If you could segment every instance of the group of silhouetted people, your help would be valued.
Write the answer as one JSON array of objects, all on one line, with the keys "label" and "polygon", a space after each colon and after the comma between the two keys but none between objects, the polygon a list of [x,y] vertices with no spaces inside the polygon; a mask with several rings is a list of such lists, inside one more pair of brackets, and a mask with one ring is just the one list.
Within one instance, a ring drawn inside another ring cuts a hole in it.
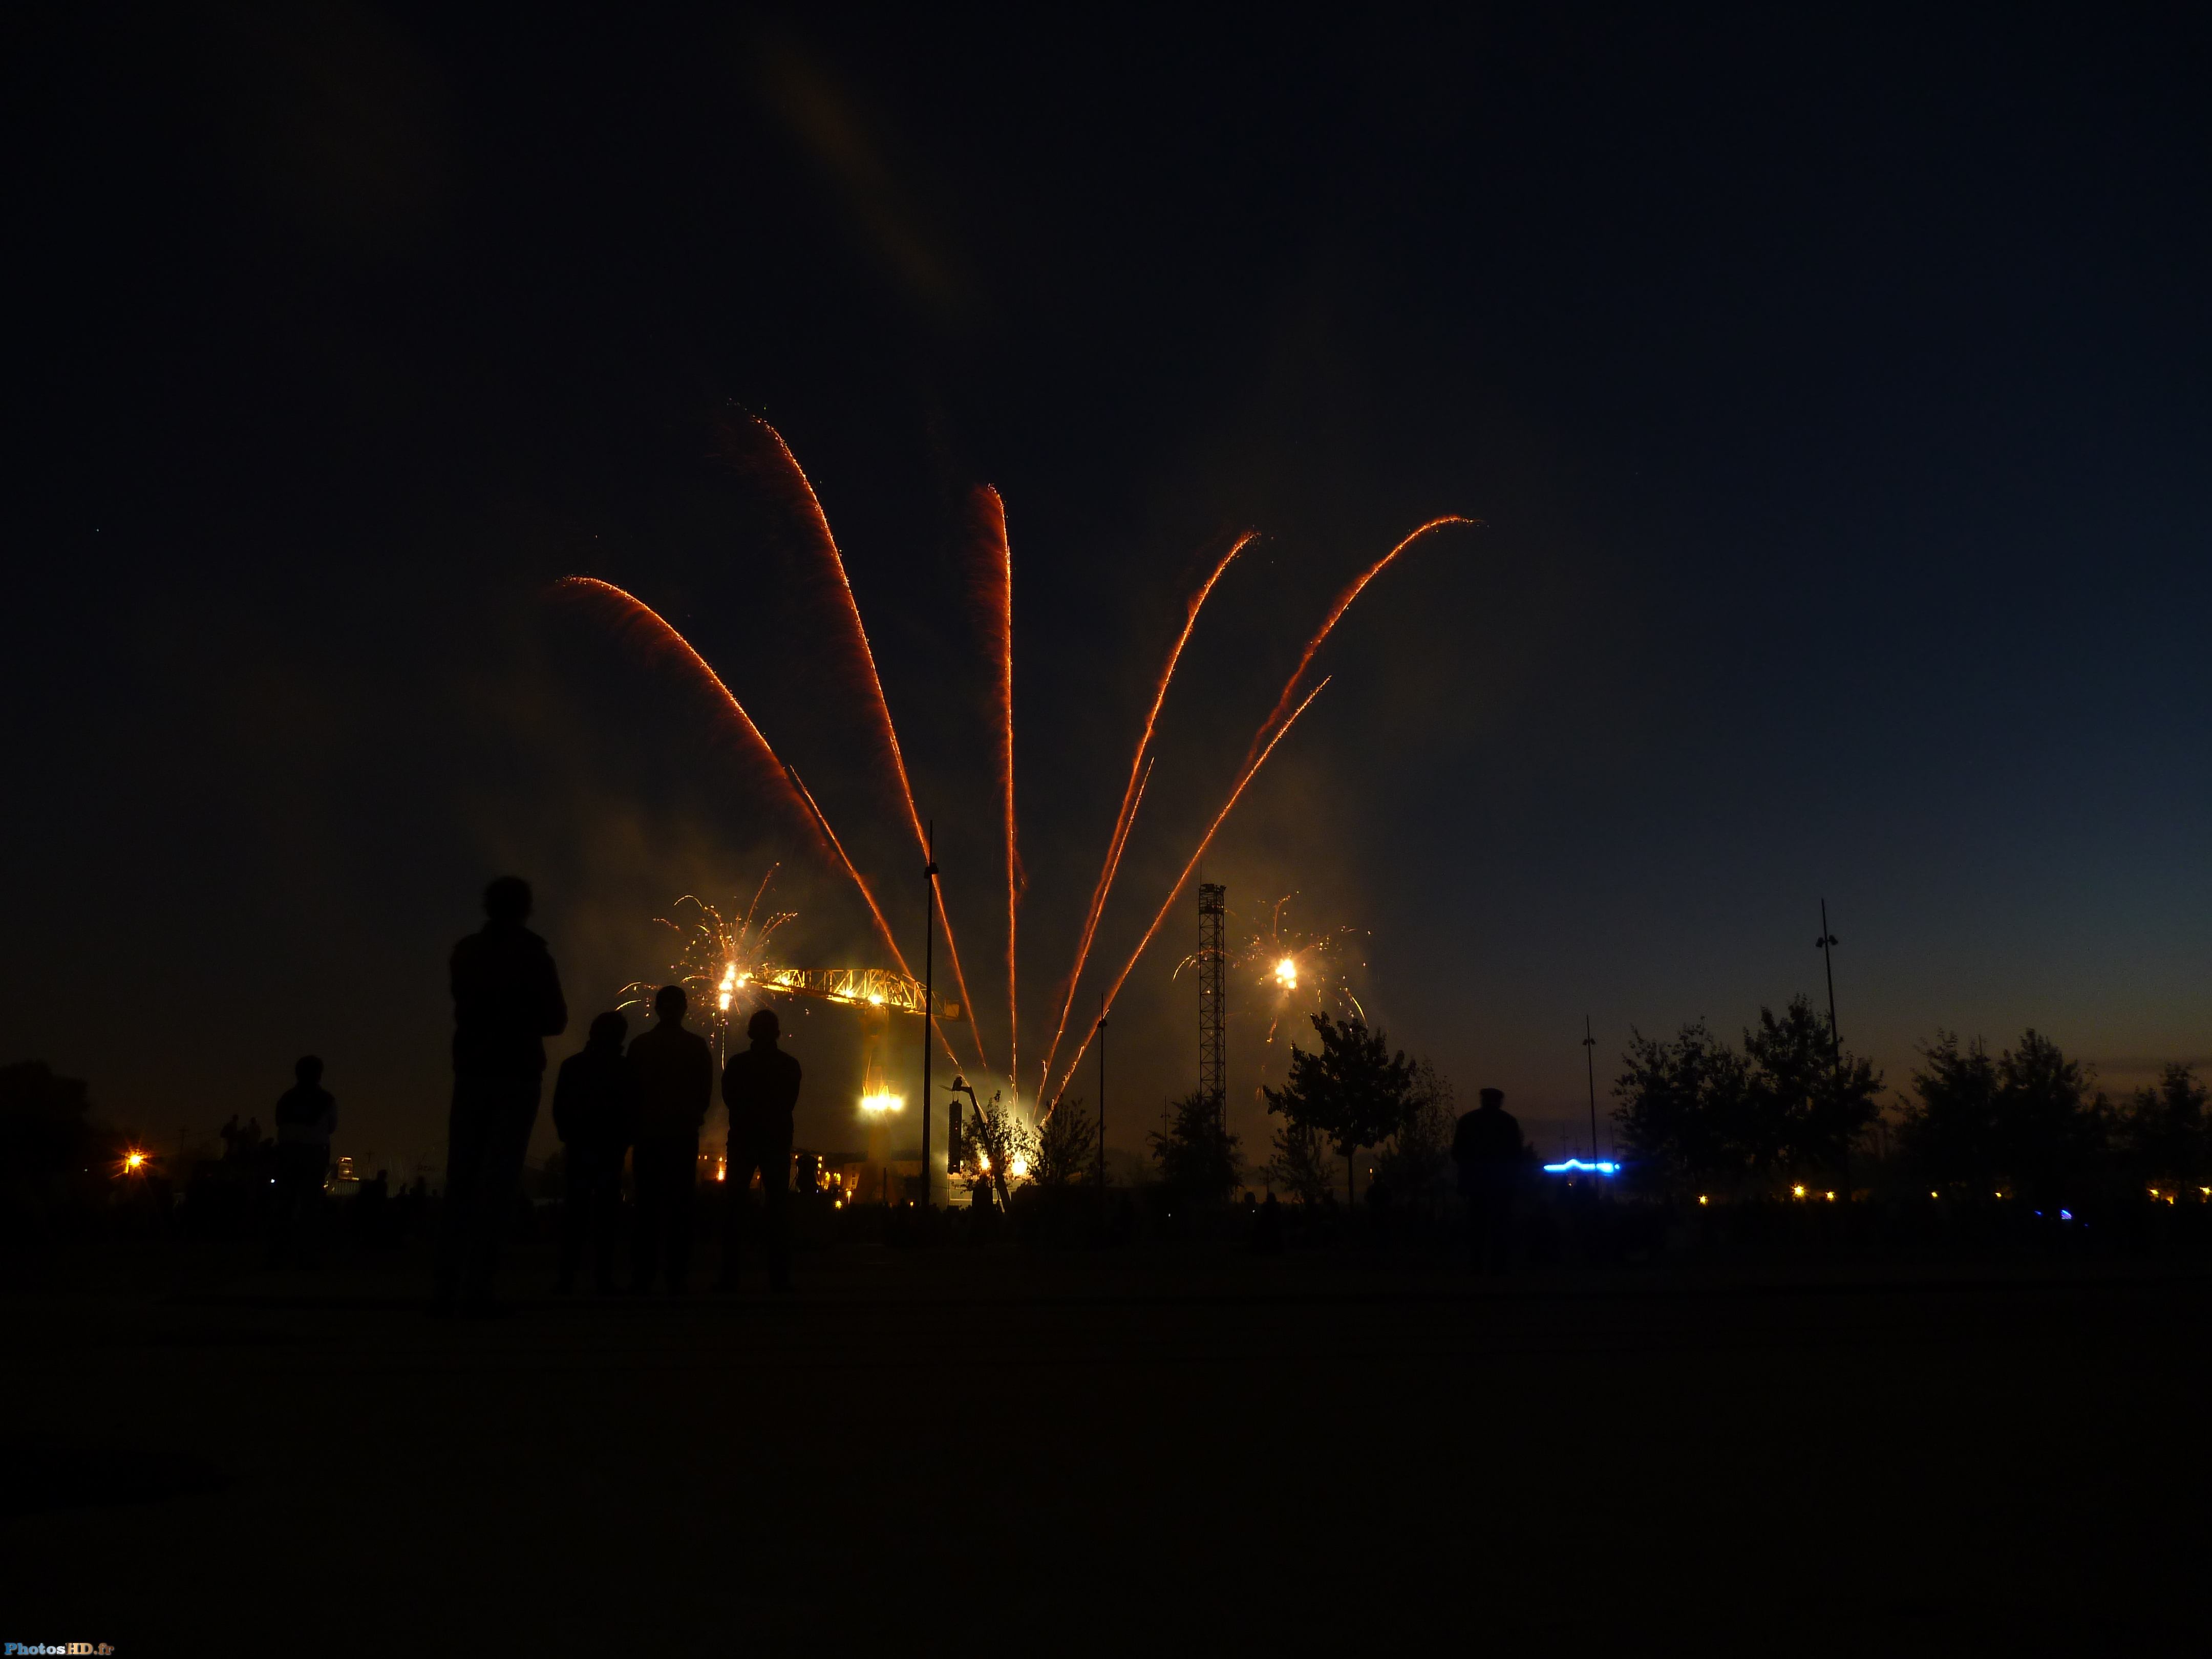
[{"label": "group of silhouetted people", "polygon": [[[614,1291],[624,1159],[630,1159],[635,1198],[630,1290],[689,1286],[702,1131],[715,1086],[713,1052],[704,1037],[685,1028],[686,994],[672,984],[656,993],[653,1025],[633,1040],[620,1011],[596,1015],[584,1047],[560,1066],[552,1113],[566,1158],[558,1291],[573,1291],[588,1246],[598,1290]],[[489,1310],[499,1237],[513,1212],[542,1090],[546,1039],[566,1030],[568,1011],[547,944],[526,927],[532,893],[520,878],[501,877],[484,890],[485,924],[455,946],[449,963],[455,1016],[453,1095],[436,1302],[441,1309]],[[777,1014],[762,1008],[748,1022],[749,1047],[728,1058],[720,1084],[728,1113],[721,1289],[733,1288],[740,1261],[745,1207],[739,1198],[758,1177],[769,1281],[778,1291],[789,1287],[788,1205],[795,1109],[803,1078],[798,1060],[781,1049]],[[1458,1119],[1452,1149],[1477,1266],[1493,1272],[1506,1264],[1514,1192],[1526,1166],[1526,1147],[1498,1089],[1481,1090],[1480,1107]],[[296,1251],[329,1169],[337,1103],[322,1085],[323,1061],[306,1055],[295,1064],[295,1085],[276,1103],[275,1256]],[[258,1122],[239,1128],[234,1119],[222,1130],[229,1160],[264,1154]]]},{"label": "group of silhouetted people", "polygon": [[[588,1245],[599,1290],[613,1291],[624,1155],[630,1158],[635,1199],[630,1289],[644,1292],[659,1279],[679,1292],[689,1284],[702,1131],[715,1085],[713,1051],[702,1036],[684,1028],[687,996],[673,984],[655,994],[653,1025],[625,1045],[629,1021],[616,1010],[595,1017],[584,1048],[561,1064],[552,1108],[567,1165],[558,1290],[573,1291]],[[456,1024],[445,1234],[439,1267],[439,1306],[488,1309],[499,1231],[513,1206],[542,1086],[545,1039],[566,1029],[568,1011],[546,944],[524,926],[532,901],[527,883],[507,876],[487,887],[485,927],[455,946],[451,963]],[[737,1195],[760,1176],[770,1285],[780,1291],[789,1287],[787,1212],[793,1117],[802,1078],[798,1060],[779,1049],[780,1024],[774,1011],[761,1009],[748,1022],[749,1048],[730,1057],[720,1080],[730,1124],[725,1164],[724,1290],[734,1286],[743,1219]]]}]

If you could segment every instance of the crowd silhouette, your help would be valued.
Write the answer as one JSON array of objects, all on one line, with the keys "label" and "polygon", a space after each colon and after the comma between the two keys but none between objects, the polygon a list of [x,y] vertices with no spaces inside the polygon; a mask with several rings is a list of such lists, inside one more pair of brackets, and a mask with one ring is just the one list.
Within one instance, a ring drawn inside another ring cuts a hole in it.
[{"label": "crowd silhouette", "polygon": [[[616,1291],[623,1162],[629,1161],[634,1196],[629,1291],[684,1292],[690,1287],[702,1127],[716,1087],[713,1052],[703,1036],[685,1027],[689,1000],[682,986],[665,985],[655,994],[653,1024],[633,1040],[620,1011],[596,1015],[582,1049],[563,1060],[556,1079],[552,1118],[563,1150],[564,1182],[557,1293],[573,1293],[588,1248],[597,1291]],[[483,927],[459,941],[452,955],[454,1081],[436,1304],[440,1311],[491,1312],[501,1223],[513,1209],[541,1091],[546,1037],[561,1035],[568,1019],[556,968],[544,940],[524,926],[532,908],[532,890],[520,878],[501,877],[485,890]],[[735,1288],[746,1218],[743,1195],[757,1175],[769,1282],[779,1292],[790,1286],[788,1207],[794,1115],[803,1078],[799,1060],[780,1048],[778,1016],[763,1008],[748,1024],[749,1048],[730,1057],[720,1081],[731,1125],[726,1146],[722,1290]],[[314,1084],[302,1060],[301,1088]]]}]

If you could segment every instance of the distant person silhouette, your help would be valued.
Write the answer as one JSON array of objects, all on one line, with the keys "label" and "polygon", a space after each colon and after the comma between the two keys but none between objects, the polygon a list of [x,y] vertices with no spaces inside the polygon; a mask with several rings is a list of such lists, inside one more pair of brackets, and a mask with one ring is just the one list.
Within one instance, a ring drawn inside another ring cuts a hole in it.
[{"label": "distant person silhouette", "polygon": [[1281,1254],[1285,1247],[1282,1209],[1277,1196],[1270,1188],[1255,1212],[1252,1243],[1255,1251],[1261,1254]]},{"label": "distant person silhouette", "polygon": [[749,1048],[730,1057],[722,1075],[722,1092],[730,1121],[725,1171],[724,1260],[719,1289],[734,1289],[740,1261],[739,1234],[746,1204],[744,1194],[756,1171],[760,1175],[769,1282],[776,1291],[789,1288],[788,1206],[795,1108],[803,1080],[799,1061],[777,1047],[781,1022],[773,1009],[756,1011],[747,1024]]},{"label": "distant person silhouette", "polygon": [[525,927],[533,900],[528,883],[512,876],[496,878],[484,890],[484,927],[459,942],[452,953],[450,969],[456,1025],[452,1048],[455,1079],[450,1120],[445,1224],[439,1267],[438,1305],[449,1310],[458,1297],[473,1311],[488,1310],[500,1231],[510,1216],[541,1091],[545,1059],[543,1040],[566,1029],[567,1012],[555,964],[543,939]]},{"label": "distant person silhouette", "polygon": [[623,1050],[629,1024],[622,1012],[609,1011],[593,1018],[586,1048],[561,1063],[553,1096],[553,1119],[565,1151],[566,1180],[558,1292],[572,1292],[587,1236],[594,1245],[595,1288],[603,1292],[614,1290],[615,1235],[619,1215],[622,1165],[634,1133],[635,1082]]},{"label": "distant person silhouette", "polygon": [[1457,1168],[1458,1187],[1468,1209],[1471,1257],[1479,1269],[1486,1273],[1504,1270],[1509,1253],[1512,1200],[1525,1163],[1525,1152],[1517,1121],[1503,1109],[1503,1091],[1491,1087],[1480,1091],[1480,1106],[1458,1118],[1451,1153]]},{"label": "distant person silhouette", "polygon": [[276,1212],[269,1255],[271,1261],[301,1255],[327,1176],[337,1113],[334,1097],[319,1085],[325,1067],[319,1057],[301,1056],[295,1064],[295,1084],[276,1102]]},{"label": "distant person silhouette", "polygon": [[712,1051],[703,1037],[683,1027],[688,1001],[681,986],[665,985],[654,996],[655,1025],[630,1042],[628,1061],[633,1078],[636,1112],[633,1165],[636,1200],[632,1290],[641,1293],[649,1290],[664,1258],[669,1289],[681,1293],[688,1284],[700,1132],[712,1098],[714,1079]]}]

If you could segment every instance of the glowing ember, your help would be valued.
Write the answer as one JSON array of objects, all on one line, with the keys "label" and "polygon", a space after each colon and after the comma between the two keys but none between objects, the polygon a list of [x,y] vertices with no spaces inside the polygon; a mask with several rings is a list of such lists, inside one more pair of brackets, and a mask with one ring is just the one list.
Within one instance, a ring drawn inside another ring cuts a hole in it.
[{"label": "glowing ember", "polygon": [[1294,957],[1284,957],[1277,962],[1274,970],[1274,977],[1278,984],[1286,990],[1296,990],[1298,981],[1297,963]]}]

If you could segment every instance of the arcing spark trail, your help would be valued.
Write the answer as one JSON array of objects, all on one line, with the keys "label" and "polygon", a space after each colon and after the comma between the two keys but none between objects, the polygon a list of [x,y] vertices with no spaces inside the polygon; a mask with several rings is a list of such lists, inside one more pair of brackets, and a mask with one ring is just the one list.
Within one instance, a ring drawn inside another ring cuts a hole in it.
[{"label": "arcing spark trail", "polygon": [[[1015,941],[1023,885],[1014,793],[1012,562],[1002,501],[988,486],[976,490],[974,589],[994,669],[994,704],[998,781],[1006,839],[1008,1079],[1018,1098],[1020,1017]],[[857,887],[900,974],[912,977],[880,906],[814,797],[780,757],[718,674],[673,627],[634,596],[595,578],[575,575],[556,585],[556,593],[594,601],[612,611],[619,630],[656,656],[673,656],[714,692],[754,763],[774,768],[784,799]],[[1054,1087],[1053,1068],[1075,998],[1156,760],[1152,742],[1176,671],[1206,601],[1256,532],[1239,536],[1187,603],[1184,622],[1167,655],[1135,747],[1124,793],[1060,998],[1054,1033],[1039,1073],[1036,1099],[1047,1116],[1090,1046],[1087,1035]],[[755,417],[744,430],[757,436],[830,580],[855,686],[871,714],[919,848],[927,854],[928,841],[867,632],[839,549],[814,488],[779,433]],[[1101,1015],[1107,1013],[1221,827],[1275,748],[1328,682],[1325,678],[1299,697],[1309,667],[1352,604],[1379,574],[1419,539],[1448,526],[1473,526],[1476,520],[1445,516],[1424,524],[1390,549],[1338,595],[1267,716],[1256,731],[1233,784],[1141,939],[1104,994]],[[973,1044],[981,1071],[991,1073],[949,915],[944,918],[947,951],[955,984],[975,1032]],[[933,1013],[931,1024],[949,1059],[953,1053]]]}]

